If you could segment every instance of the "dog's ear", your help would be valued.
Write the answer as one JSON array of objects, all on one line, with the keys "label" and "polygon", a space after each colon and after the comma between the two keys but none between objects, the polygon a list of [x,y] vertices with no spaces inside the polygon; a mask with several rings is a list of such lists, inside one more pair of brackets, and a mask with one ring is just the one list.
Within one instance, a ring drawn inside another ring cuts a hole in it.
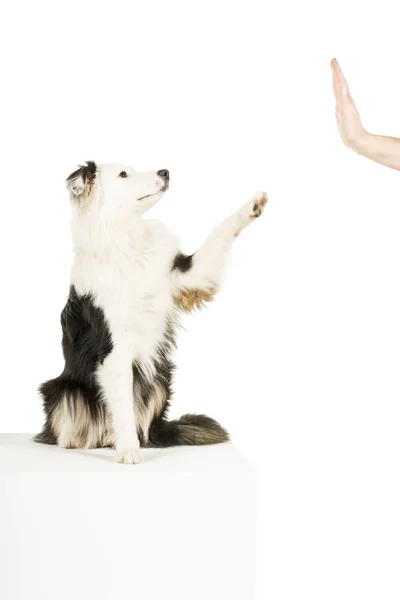
[{"label": "dog's ear", "polygon": [[67,188],[70,194],[72,200],[77,200],[79,201],[88,198],[95,182],[97,170],[97,166],[95,162],[91,161],[88,161],[85,166],[81,166],[68,177],[66,181],[67,183]]}]

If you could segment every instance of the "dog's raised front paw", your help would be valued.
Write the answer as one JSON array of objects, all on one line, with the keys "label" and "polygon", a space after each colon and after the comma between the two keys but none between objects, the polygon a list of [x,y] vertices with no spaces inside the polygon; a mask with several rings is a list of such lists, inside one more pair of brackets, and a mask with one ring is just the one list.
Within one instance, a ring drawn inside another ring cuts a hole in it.
[{"label": "dog's raised front paw", "polygon": [[257,192],[246,204],[241,207],[237,213],[239,225],[238,229],[235,232],[235,237],[256,218],[260,217],[263,212],[268,200],[266,192]]},{"label": "dog's raised front paw", "polygon": [[266,205],[268,198],[267,199],[267,194],[264,192],[259,192],[254,195],[252,199],[253,205],[252,209],[253,213],[250,218],[255,218],[260,217]]},{"label": "dog's raised front paw", "polygon": [[137,464],[141,462],[140,448],[135,446],[136,447],[129,448],[121,451],[117,451],[116,458],[117,462],[124,464]]}]

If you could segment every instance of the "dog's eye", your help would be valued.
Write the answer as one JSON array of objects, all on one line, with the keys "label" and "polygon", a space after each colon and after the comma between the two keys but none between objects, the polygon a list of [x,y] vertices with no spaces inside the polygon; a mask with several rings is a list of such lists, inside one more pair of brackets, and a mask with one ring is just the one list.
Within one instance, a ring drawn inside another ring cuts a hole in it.
[{"label": "dog's eye", "polygon": [[126,178],[128,176],[126,172],[127,171],[122,171],[119,175],[119,177],[124,178]]}]

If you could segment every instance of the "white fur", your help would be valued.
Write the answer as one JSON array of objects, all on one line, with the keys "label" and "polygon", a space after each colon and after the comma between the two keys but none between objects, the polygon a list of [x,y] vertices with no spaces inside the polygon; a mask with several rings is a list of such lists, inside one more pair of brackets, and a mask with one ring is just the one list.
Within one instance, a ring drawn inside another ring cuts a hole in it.
[{"label": "white fur", "polygon": [[[117,460],[124,463],[136,463],[140,461],[139,442],[136,428],[140,427],[146,440],[151,418],[142,418],[135,408],[132,380],[132,362],[136,360],[143,372],[151,375],[158,345],[162,339],[167,318],[174,313],[174,293],[184,288],[205,288],[218,286],[227,256],[237,233],[253,219],[254,199],[216,228],[195,255],[192,269],[186,273],[172,271],[171,267],[179,248],[178,240],[160,222],[141,218],[145,211],[156,203],[163,194],[164,181],[156,172],[138,173],[126,165],[100,165],[91,197],[83,204],[75,203],[72,225],[73,242],[75,255],[72,269],[71,282],[78,294],[92,293],[95,304],[103,310],[112,335],[113,349],[98,369],[97,378],[103,392],[104,400],[112,416],[116,442]],[[72,192],[75,196],[84,183],[74,180]],[[118,176],[123,170],[129,175],[125,179]],[[158,409],[154,405],[152,413]]]}]

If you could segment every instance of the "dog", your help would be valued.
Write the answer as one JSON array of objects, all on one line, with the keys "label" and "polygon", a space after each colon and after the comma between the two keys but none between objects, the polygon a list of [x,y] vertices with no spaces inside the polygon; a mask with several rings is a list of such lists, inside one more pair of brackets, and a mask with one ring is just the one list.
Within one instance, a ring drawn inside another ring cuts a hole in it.
[{"label": "dog", "polygon": [[208,416],[187,414],[177,420],[167,421],[172,391],[173,355],[180,313],[199,309],[214,298],[220,285],[222,273],[233,243],[240,232],[262,214],[267,202],[266,193],[259,192],[241,208],[216,227],[198,250],[192,256],[181,253],[177,238],[156,220],[142,218],[145,212],[155,205],[169,188],[170,175],[167,169],[150,172],[137,172],[129,166],[117,164],[97,164],[91,160],[67,177],[67,186],[72,206],[72,232],[74,255],[69,296],[61,315],[62,339],[65,368],[60,376],[44,383],[39,388],[43,401],[45,423],[41,432],[34,439],[39,443],[56,444],[64,448],[115,447],[117,461],[126,464],[140,463],[140,447],[160,447],[222,443],[229,439],[228,431]]}]

